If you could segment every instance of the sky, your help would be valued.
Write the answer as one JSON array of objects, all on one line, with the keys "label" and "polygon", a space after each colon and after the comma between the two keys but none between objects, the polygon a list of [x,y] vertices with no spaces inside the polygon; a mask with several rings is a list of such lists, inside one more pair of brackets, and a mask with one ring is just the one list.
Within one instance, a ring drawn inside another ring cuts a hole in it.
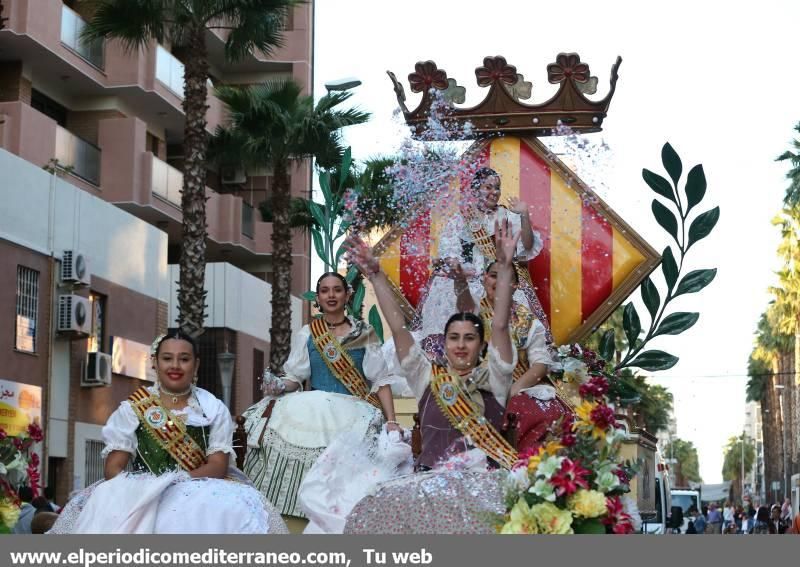
[{"label": "sky", "polygon": [[770,222],[780,208],[786,185],[786,164],[774,160],[788,148],[800,117],[800,74],[796,72],[796,22],[800,21],[800,3],[795,0],[732,1],[725,3],[674,0],[668,3],[574,0],[569,3],[501,0],[482,2],[445,0],[435,1],[316,0],[315,5],[315,94],[324,94],[324,82],[354,76],[363,82],[353,91],[352,104],[373,114],[369,123],[347,129],[344,136],[356,160],[396,152],[407,131],[396,115],[397,103],[386,70],[392,70],[405,85],[409,108],[415,107],[419,97],[409,91],[407,77],[417,61],[432,59],[468,90],[466,105],[476,104],[486,93],[476,85],[474,71],[486,56],[502,55],[533,83],[532,103],[545,102],[556,90],[546,80],[546,67],[561,52],[577,52],[599,80],[597,98],[608,93],[610,68],[618,55],[623,58],[617,88],[601,133],[587,136],[592,154],[578,158],[584,180],[658,251],[665,249],[669,238],[652,217],[649,206],[654,195],[641,179],[642,167],[664,174],[660,158],[661,148],[667,140],[682,157],[684,172],[702,162],[709,186],[700,211],[719,205],[722,217],[713,233],[690,251],[687,269],[718,268],[716,280],[701,293],[674,301],[672,309],[701,312],[699,323],[681,336],[660,337],[648,345],[681,357],[677,365],[652,377],[673,392],[678,436],[698,446],[703,482],[720,482],[724,446],[728,438],[741,433],[744,422],[746,367],[757,321],[769,301],[768,286],[776,283],[778,231]]}]

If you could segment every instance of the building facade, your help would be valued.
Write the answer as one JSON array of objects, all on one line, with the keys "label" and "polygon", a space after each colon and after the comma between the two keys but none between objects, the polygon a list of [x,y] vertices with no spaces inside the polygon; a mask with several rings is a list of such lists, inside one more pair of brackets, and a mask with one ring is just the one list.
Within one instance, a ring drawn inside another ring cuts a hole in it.
[{"label": "building facade", "polygon": [[[183,52],[168,45],[153,44],[131,53],[114,40],[85,45],[80,39],[91,5],[77,0],[2,0],[0,39],[0,190],[4,204],[0,216],[0,312],[15,322],[0,337],[1,382],[40,393],[38,418],[46,433],[41,450],[45,483],[56,487],[56,500],[63,503],[71,489],[83,487],[102,476],[100,429],[110,414],[127,395],[153,378],[146,356],[154,336],[175,326],[177,266],[180,256],[183,147]],[[258,206],[270,197],[270,172],[221,169],[208,172],[207,332],[201,337],[201,385],[223,397],[223,385],[217,361],[219,353],[235,354],[230,404],[236,414],[258,398],[257,382],[269,354],[271,223],[262,221]],[[310,91],[312,83],[312,4],[296,7],[285,22],[284,45],[269,57],[255,52],[233,65],[224,60],[224,35],[208,31],[207,42],[213,84],[248,84],[290,76]],[[309,290],[310,247],[307,236],[298,231],[293,237],[293,295]],[[311,169],[306,163],[291,171],[292,194],[310,195]],[[207,115],[209,133],[225,121],[224,107],[210,90]],[[308,304],[293,299],[294,326],[308,316]]]}]

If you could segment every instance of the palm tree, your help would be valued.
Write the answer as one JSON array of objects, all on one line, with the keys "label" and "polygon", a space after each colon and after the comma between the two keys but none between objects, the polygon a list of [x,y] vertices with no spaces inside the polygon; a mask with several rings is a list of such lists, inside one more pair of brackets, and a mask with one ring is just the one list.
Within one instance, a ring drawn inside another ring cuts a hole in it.
[{"label": "palm tree", "polygon": [[[790,181],[790,185],[786,191],[784,202],[787,206],[793,208],[800,205],[800,138],[792,140],[792,150],[788,150],[776,159],[776,161],[789,161],[791,168],[786,176]],[[793,128],[800,133],[800,122]]]},{"label": "palm tree", "polygon": [[206,218],[205,203],[207,135],[206,131],[207,89],[209,70],[206,34],[208,30],[220,29],[230,31],[225,47],[226,58],[237,61],[255,49],[268,54],[282,45],[281,28],[289,9],[298,4],[298,0],[102,0],[96,0],[94,13],[84,33],[83,40],[90,41],[102,38],[118,39],[126,49],[132,51],[146,47],[152,42],[165,43],[186,49],[183,108],[185,115],[184,138],[184,168],[182,195],[183,228],[178,303],[180,329],[193,337],[202,334],[204,326],[205,297],[204,286],[206,245]]},{"label": "palm tree", "polygon": [[752,469],[755,458],[755,447],[751,439],[743,433],[738,437],[731,437],[727,445],[724,449],[724,460],[722,469],[723,481],[733,480],[731,488],[734,496],[734,500],[741,501],[742,474]]},{"label": "palm tree", "polygon": [[218,128],[213,144],[219,162],[266,165],[273,171],[272,204],[273,225],[272,240],[273,249],[272,316],[270,366],[271,372],[278,373],[290,352],[291,330],[291,306],[290,302],[291,268],[290,188],[289,169],[292,164],[312,156],[317,158],[321,168],[332,168],[341,157],[340,128],[366,122],[370,115],[353,109],[336,110],[337,106],[350,98],[350,92],[332,92],[322,97],[315,106],[312,96],[302,95],[302,88],[292,80],[270,82],[246,87],[221,87],[216,93],[229,109],[230,126]]},{"label": "palm tree", "polygon": [[664,456],[674,459],[679,465],[680,478],[676,480],[676,486],[686,486],[690,482],[703,482],[699,472],[699,460],[697,450],[691,441],[685,441],[679,438],[674,438],[664,451]]}]

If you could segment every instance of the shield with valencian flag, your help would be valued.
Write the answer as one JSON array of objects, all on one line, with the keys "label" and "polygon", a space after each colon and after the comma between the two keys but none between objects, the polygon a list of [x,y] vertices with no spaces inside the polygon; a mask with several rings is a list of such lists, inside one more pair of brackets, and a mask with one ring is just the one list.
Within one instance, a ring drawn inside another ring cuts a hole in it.
[{"label": "shield with valencian flag", "polygon": [[[529,204],[531,226],[543,239],[543,249],[528,265],[535,291],[546,315],[555,344],[580,342],[616,308],[659,263],[659,255],[570,170],[533,136],[508,135],[477,141],[464,156],[476,167],[490,167],[501,175],[502,200],[512,195]],[[420,313],[427,285],[432,276],[434,259],[438,258],[438,245],[442,230],[456,208],[426,207],[412,213],[406,221],[386,234],[376,246],[375,251],[401,302],[407,317],[411,319]],[[451,183],[449,203],[458,203],[463,191],[463,181]]]}]

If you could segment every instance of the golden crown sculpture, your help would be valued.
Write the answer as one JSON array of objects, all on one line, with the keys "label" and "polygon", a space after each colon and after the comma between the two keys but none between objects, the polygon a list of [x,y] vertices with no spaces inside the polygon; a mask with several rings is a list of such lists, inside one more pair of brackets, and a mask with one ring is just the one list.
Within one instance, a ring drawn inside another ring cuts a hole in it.
[{"label": "golden crown sculpture", "polygon": [[[547,66],[548,82],[560,85],[555,95],[542,104],[527,104],[521,101],[531,98],[532,84],[501,56],[485,57],[482,66],[475,69],[478,86],[490,88],[483,102],[471,108],[456,107],[464,102],[466,89],[460,86],[432,61],[418,62],[408,77],[411,92],[422,92],[422,100],[416,109],[408,111],[404,88],[391,71],[387,72],[393,83],[398,103],[415,137],[427,139],[467,139],[495,133],[531,134],[537,137],[563,133],[559,126],[567,126],[571,132],[587,133],[600,131],[616,86],[621,57],[612,65],[609,92],[602,100],[592,101],[585,96],[596,93],[598,79],[591,76],[588,64],[581,61],[578,53],[559,53],[555,62]],[[449,103],[445,113],[445,123],[462,128],[447,128],[447,133],[433,133],[434,138],[429,130],[428,119],[434,100],[433,90],[442,91],[443,98]]]}]

